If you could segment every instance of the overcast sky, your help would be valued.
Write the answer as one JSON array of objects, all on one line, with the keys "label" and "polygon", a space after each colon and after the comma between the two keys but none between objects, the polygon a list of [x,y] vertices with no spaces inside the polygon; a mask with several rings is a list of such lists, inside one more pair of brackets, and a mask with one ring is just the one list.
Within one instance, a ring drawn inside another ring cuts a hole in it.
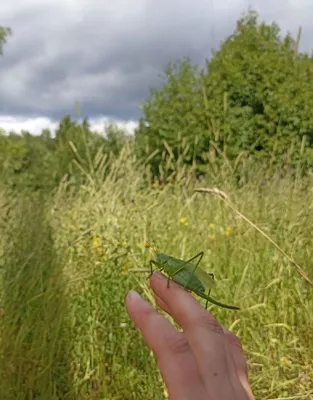
[{"label": "overcast sky", "polygon": [[168,62],[189,56],[194,63],[202,64],[205,58],[209,58],[211,48],[218,48],[220,42],[234,31],[237,18],[250,6],[259,13],[262,20],[278,22],[284,34],[288,29],[295,37],[300,24],[303,30],[300,50],[310,52],[312,48],[313,26],[313,0],[196,0],[82,0],[2,0],[0,4],[0,25],[13,28],[13,35],[5,46],[3,55],[0,59],[0,127],[7,129],[26,129],[38,134],[43,127],[51,126],[67,113],[76,116],[75,101],[80,101],[82,116],[88,116],[98,128],[106,118],[127,122],[127,128],[133,129],[136,120],[140,115],[139,106],[148,96],[150,87],[157,87],[161,83],[159,76]]}]

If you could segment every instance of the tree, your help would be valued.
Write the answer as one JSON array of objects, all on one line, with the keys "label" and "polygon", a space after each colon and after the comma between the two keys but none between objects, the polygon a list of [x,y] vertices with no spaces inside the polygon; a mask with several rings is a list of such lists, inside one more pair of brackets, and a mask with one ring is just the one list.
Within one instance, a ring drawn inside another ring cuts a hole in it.
[{"label": "tree", "polygon": [[94,165],[96,154],[105,144],[105,139],[100,135],[92,131],[91,131],[89,122],[86,117],[81,124],[71,120],[73,119],[68,115],[62,118],[56,131],[56,153],[58,174],[59,180],[66,174],[73,178],[78,185],[86,179],[86,172],[91,176],[94,172]]},{"label": "tree", "polygon": [[142,106],[144,117],[140,120],[138,129],[135,132],[136,149],[139,156],[145,157],[156,151],[156,155],[150,160],[155,174],[157,173],[158,167],[164,157],[162,155],[170,147],[176,159],[185,150],[185,146],[189,148],[184,157],[186,162],[191,163],[193,156],[194,147],[197,140],[199,152],[207,146],[206,121],[205,115],[203,112],[203,97],[201,93],[200,74],[198,67],[192,65],[189,59],[187,58],[182,61],[171,63],[166,67],[165,72],[163,76],[164,84],[160,90],[152,89],[150,92],[150,97]]},{"label": "tree", "polygon": [[258,24],[257,19],[257,14],[251,10],[248,14],[238,20],[236,31],[222,43],[220,51],[216,52],[210,61],[206,62],[206,67],[202,74],[210,114],[212,119],[220,120],[221,131],[218,144],[223,148],[226,143],[233,157],[243,150],[254,150],[261,151],[266,154],[271,153],[276,145],[277,153],[284,153],[294,140],[301,140],[304,134],[309,138],[308,143],[312,143],[313,127],[313,117],[310,110],[313,106],[312,76],[313,72],[313,61],[305,55],[297,56],[296,49],[297,44],[288,33],[284,39],[280,38],[280,30],[277,24],[268,25],[264,23]]},{"label": "tree", "polygon": [[126,143],[132,140],[131,136],[127,136],[124,130],[123,129],[118,127],[117,124],[111,123],[107,124],[106,124],[104,128],[106,136],[105,145],[105,149],[106,153],[110,153],[116,157],[119,155],[123,147],[124,147]]},{"label": "tree", "polygon": [[42,189],[44,190],[51,189],[56,185],[55,166],[56,165],[51,139],[44,136],[34,136],[24,130],[21,135],[16,134],[12,132],[8,135],[0,134],[0,171],[1,183],[17,189],[30,188],[33,190]]},{"label": "tree", "polygon": [[12,30],[11,29],[6,27],[1,27],[0,25],[0,55],[4,54],[3,53],[3,47],[5,43],[6,45],[7,39],[7,37],[12,34]]},{"label": "tree", "polygon": [[305,136],[307,162],[313,164],[311,156],[313,144],[313,116],[311,112],[313,108],[313,57],[306,54],[298,54],[298,42],[288,34],[282,39],[277,24],[258,23],[258,13],[250,10],[239,19],[234,33],[224,40],[219,50],[213,53],[211,59],[207,60],[205,68],[201,71],[188,60],[179,61],[169,65],[165,71],[164,84],[159,90],[151,89],[149,99],[142,105],[143,117],[135,133],[137,150],[140,156],[145,157],[152,153],[157,154],[149,161],[155,174],[163,159],[161,155],[170,146],[172,155],[176,158],[183,152],[185,162],[190,164],[194,160],[205,165],[213,147],[222,151],[230,159],[235,159],[242,151],[263,158],[274,152],[281,158],[293,144],[300,143]]}]

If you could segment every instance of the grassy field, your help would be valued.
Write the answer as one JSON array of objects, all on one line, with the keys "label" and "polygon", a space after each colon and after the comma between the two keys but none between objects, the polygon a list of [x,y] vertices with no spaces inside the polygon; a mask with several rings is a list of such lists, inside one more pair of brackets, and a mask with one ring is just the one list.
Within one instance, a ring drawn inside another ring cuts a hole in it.
[{"label": "grassy field", "polygon": [[239,305],[242,311],[236,312],[209,306],[210,310],[222,324],[238,335],[242,342],[248,359],[251,386],[257,399],[313,399],[313,290],[274,246],[216,197],[193,193],[194,187],[215,186],[226,192],[238,209],[268,234],[313,277],[312,257],[313,195],[313,177],[300,180],[295,174],[282,178],[242,166],[239,185],[226,167],[200,183],[180,169],[174,181],[164,186],[152,185],[148,190],[143,187],[144,172],[136,167],[136,161],[125,151],[104,180],[90,175],[89,183],[75,193],[63,182],[48,199],[32,194],[18,195],[2,191],[0,201],[2,235],[0,241],[1,262],[0,373],[0,393],[3,400],[91,399],[96,400],[165,400],[166,394],[154,359],[129,319],[123,302],[129,289],[136,289],[153,303],[153,299],[144,275],[128,272],[132,268],[147,268],[151,255],[142,245],[147,238],[162,251],[177,257],[190,257],[202,249],[205,254],[201,265],[207,270],[215,273],[217,284],[212,296],[225,303]]}]

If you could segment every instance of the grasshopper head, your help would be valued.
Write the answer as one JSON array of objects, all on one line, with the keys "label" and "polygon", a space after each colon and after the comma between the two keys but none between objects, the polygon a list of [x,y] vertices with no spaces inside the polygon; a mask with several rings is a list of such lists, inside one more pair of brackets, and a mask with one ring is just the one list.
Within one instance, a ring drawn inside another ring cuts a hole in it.
[{"label": "grasshopper head", "polygon": [[148,241],[145,241],[144,243],[144,247],[150,249],[154,252],[157,253],[157,249],[152,246]]},{"label": "grasshopper head", "polygon": [[156,259],[157,263],[159,263],[161,265],[165,264],[168,261],[169,257],[169,256],[163,253],[157,253]]}]

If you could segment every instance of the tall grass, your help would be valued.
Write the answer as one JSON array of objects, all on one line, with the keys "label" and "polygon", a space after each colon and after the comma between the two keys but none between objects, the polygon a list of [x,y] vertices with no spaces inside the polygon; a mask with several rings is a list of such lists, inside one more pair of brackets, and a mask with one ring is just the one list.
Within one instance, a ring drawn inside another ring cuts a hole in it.
[{"label": "tall grass", "polygon": [[55,250],[51,227],[46,216],[44,199],[37,195],[24,193],[19,195],[18,199],[11,199],[10,204],[12,216],[6,227],[6,241],[4,247],[5,262],[3,266],[2,287],[2,302],[3,312],[1,324],[1,338],[0,392],[3,399],[23,399],[42,398],[42,394],[48,399],[57,399],[58,393],[65,393],[69,384],[70,368],[65,339],[68,335],[66,331],[66,314],[68,300],[64,290],[63,271],[63,261],[60,254]]},{"label": "tall grass", "polygon": [[[211,306],[210,311],[228,328],[235,332],[242,341],[249,363],[250,383],[257,398],[267,399],[290,398],[308,399],[313,397],[313,346],[313,290],[275,248],[248,224],[215,198],[194,193],[194,188],[199,186],[192,171],[188,172],[179,161],[173,165],[173,159],[167,163],[174,172],[166,184],[151,181],[147,171],[139,167],[131,149],[125,148],[118,159],[112,162],[109,173],[104,179],[100,168],[87,171],[89,183],[73,193],[64,181],[49,200],[21,197],[11,210],[9,228],[1,246],[4,252],[3,273],[1,288],[3,315],[0,320],[1,332],[1,394],[3,399],[88,399],[125,400],[144,399],[159,400],[166,397],[156,363],[129,319],[123,302],[128,291],[133,288],[153,302],[145,277],[128,271],[132,268],[146,268],[150,256],[142,244],[147,238],[163,252],[178,257],[190,257],[202,249],[205,253],[201,266],[215,273],[217,284],[212,296],[226,303],[240,305],[241,311],[235,312]],[[227,161],[200,186],[217,186],[228,194],[238,209],[266,232],[312,276],[312,240],[313,206],[312,177],[301,179],[299,174],[275,176],[276,171],[257,168],[245,161],[235,166]]]}]

